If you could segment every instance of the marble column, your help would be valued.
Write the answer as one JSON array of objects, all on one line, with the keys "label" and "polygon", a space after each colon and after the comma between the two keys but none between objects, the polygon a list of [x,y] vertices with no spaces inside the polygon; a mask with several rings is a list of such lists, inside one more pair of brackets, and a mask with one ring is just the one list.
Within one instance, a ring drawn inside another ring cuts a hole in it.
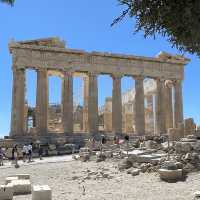
[{"label": "marble column", "polygon": [[71,73],[64,72],[63,82],[62,89],[62,121],[63,125],[64,133],[68,134],[73,133],[73,77]]},{"label": "marble column", "polygon": [[89,78],[88,76],[84,76],[83,79],[84,90],[83,93],[84,93],[83,96],[84,100],[83,105],[84,103],[83,108],[83,130],[84,132],[88,132],[88,99],[89,83]]},{"label": "marble column", "polygon": [[172,94],[172,85],[171,81],[166,81],[165,84],[165,105],[166,121],[166,129],[168,130],[169,128],[173,128],[173,109]]},{"label": "marble column", "polygon": [[25,132],[26,121],[25,118],[25,70],[23,69],[13,69],[13,82],[12,101],[12,105],[11,124],[11,131],[10,136],[16,136],[23,135]]},{"label": "marble column", "polygon": [[175,127],[178,128],[178,124],[183,122],[183,107],[182,86],[182,81],[180,80],[176,80],[174,83],[174,98],[175,96],[174,103],[174,113]]},{"label": "marble column", "polygon": [[39,69],[37,72],[37,80],[36,105],[36,126],[38,134],[39,134],[43,135],[48,133],[48,74],[46,69]]},{"label": "marble column", "polygon": [[146,128],[146,132],[153,133],[154,133],[154,123],[153,121],[154,117],[153,98],[153,94],[147,94],[146,97],[146,110],[147,108],[146,112],[147,111],[145,115],[145,123],[146,127],[144,128]]},{"label": "marble column", "polygon": [[112,97],[112,132],[116,134],[121,134],[122,132],[122,104],[121,87],[121,76],[115,75],[112,76],[113,80],[113,84]]},{"label": "marble column", "polygon": [[166,132],[166,124],[165,107],[165,80],[161,79],[157,79],[157,84],[156,101],[156,134],[158,135],[165,134]]},{"label": "marble column", "polygon": [[144,78],[139,76],[134,76],[135,82],[135,100],[134,111],[135,117],[134,115],[135,121],[135,133],[139,135],[144,135],[145,133],[145,119],[144,102],[144,86],[143,84]]},{"label": "marble column", "polygon": [[97,134],[98,132],[98,90],[97,79],[97,75],[94,73],[89,73],[88,76],[89,76],[89,80],[88,99],[88,129],[89,133],[93,134]]}]

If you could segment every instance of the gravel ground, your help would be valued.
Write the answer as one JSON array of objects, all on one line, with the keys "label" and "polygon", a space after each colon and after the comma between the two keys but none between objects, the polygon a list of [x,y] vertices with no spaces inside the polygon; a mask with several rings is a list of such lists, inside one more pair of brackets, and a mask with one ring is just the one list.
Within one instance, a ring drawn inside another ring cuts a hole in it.
[{"label": "gravel ground", "polygon": [[[18,170],[13,167],[0,168],[0,184],[3,184],[5,179],[9,175],[13,175],[19,173],[27,173],[31,175],[33,185],[34,184],[47,184],[52,188],[53,194],[53,200],[126,200],[192,200],[194,192],[200,190],[200,173],[190,174],[185,182],[167,183],[160,181],[159,177],[155,173],[151,174],[141,174],[138,176],[133,177],[125,172],[119,172],[117,168],[117,162],[109,161],[98,163],[92,161],[85,163],[78,161],[61,162],[59,157],[59,162],[51,163],[46,162],[21,166]],[[13,200],[31,200],[31,194],[26,196],[15,196]]]}]

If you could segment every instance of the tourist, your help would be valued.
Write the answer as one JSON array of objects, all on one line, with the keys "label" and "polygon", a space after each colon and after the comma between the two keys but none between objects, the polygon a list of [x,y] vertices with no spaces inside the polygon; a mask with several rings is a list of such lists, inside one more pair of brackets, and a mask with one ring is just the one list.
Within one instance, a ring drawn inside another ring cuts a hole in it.
[{"label": "tourist", "polygon": [[38,152],[40,160],[42,160],[43,153],[43,149],[41,145],[39,143],[39,147]]},{"label": "tourist", "polygon": [[103,145],[105,145],[107,141],[105,135],[103,135],[101,136],[100,149],[101,154],[103,151]]},{"label": "tourist", "polygon": [[2,148],[0,146],[0,166],[3,166],[3,157],[4,159],[5,154]]},{"label": "tourist", "polygon": [[28,146],[28,162],[31,162],[32,160],[32,144],[31,142]]},{"label": "tourist", "polygon": [[114,144],[118,146],[119,146],[119,137],[118,136],[114,136]]},{"label": "tourist", "polygon": [[15,167],[15,168],[19,168],[18,160],[19,156],[18,146],[16,145],[15,145],[12,150],[12,156],[14,161]]},{"label": "tourist", "polygon": [[94,136],[92,139],[92,151],[95,150],[96,146],[96,142]]},{"label": "tourist", "polygon": [[22,151],[23,157],[23,162],[27,162],[26,161],[28,154],[28,146],[25,144],[23,147]]}]

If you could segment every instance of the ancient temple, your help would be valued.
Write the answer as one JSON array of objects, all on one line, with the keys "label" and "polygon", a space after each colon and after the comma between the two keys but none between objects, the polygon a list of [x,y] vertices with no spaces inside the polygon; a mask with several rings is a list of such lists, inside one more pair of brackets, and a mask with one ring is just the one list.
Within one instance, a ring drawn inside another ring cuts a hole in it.
[{"label": "ancient temple", "polygon": [[66,47],[64,42],[58,38],[48,38],[46,39],[41,39],[21,42],[11,41],[9,45],[10,52],[12,56],[13,82],[12,115],[10,137],[27,136],[26,122],[27,124],[27,113],[25,97],[26,86],[25,73],[26,69],[34,69],[37,73],[37,80],[36,105],[34,117],[35,121],[36,135],[40,136],[49,135],[48,120],[48,110],[49,105],[48,98],[48,75],[55,74],[62,78],[62,119],[63,133],[68,134],[73,134],[74,130],[73,125],[73,76],[78,73],[83,75],[84,79],[84,97],[83,120],[83,132],[94,134],[98,134],[99,130],[98,121],[98,86],[97,77],[101,74],[108,74],[113,78],[112,105],[112,116],[111,125],[112,133],[117,134],[122,133],[122,104],[121,79],[124,76],[132,77],[135,81],[134,108],[135,134],[140,135],[145,135],[145,100],[144,79],[149,78],[154,80],[156,84],[155,99],[155,129],[157,134],[165,134],[168,128],[177,127],[179,123],[183,122],[182,82],[184,78],[184,66],[190,61],[182,56],[175,56],[162,52],[155,57],[147,57],[100,52],[89,52],[73,49]]}]

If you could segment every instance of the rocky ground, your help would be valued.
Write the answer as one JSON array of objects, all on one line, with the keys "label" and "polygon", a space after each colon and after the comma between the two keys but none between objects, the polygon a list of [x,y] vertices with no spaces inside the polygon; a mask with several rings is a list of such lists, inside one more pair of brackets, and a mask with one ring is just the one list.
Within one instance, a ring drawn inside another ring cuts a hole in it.
[{"label": "rocky ground", "polygon": [[[169,183],[163,182],[156,173],[141,173],[137,176],[133,176],[126,171],[120,172],[118,169],[118,163],[112,160],[108,160],[104,162],[96,163],[95,161],[83,162],[77,160],[71,161],[66,157],[58,157],[58,162],[57,163],[55,157],[53,161],[47,159],[40,163],[36,162],[33,164],[24,165],[17,169],[12,166],[7,166],[0,169],[0,184],[3,184],[5,179],[7,176],[21,173],[27,173],[31,175],[33,184],[47,184],[52,188],[53,194],[53,200],[103,200],[157,200],[189,200],[194,198],[194,192],[200,190],[200,186],[199,182],[200,178],[200,173],[190,173],[185,182]],[[27,196],[18,196],[14,197],[14,200],[31,200],[31,195]]]}]

